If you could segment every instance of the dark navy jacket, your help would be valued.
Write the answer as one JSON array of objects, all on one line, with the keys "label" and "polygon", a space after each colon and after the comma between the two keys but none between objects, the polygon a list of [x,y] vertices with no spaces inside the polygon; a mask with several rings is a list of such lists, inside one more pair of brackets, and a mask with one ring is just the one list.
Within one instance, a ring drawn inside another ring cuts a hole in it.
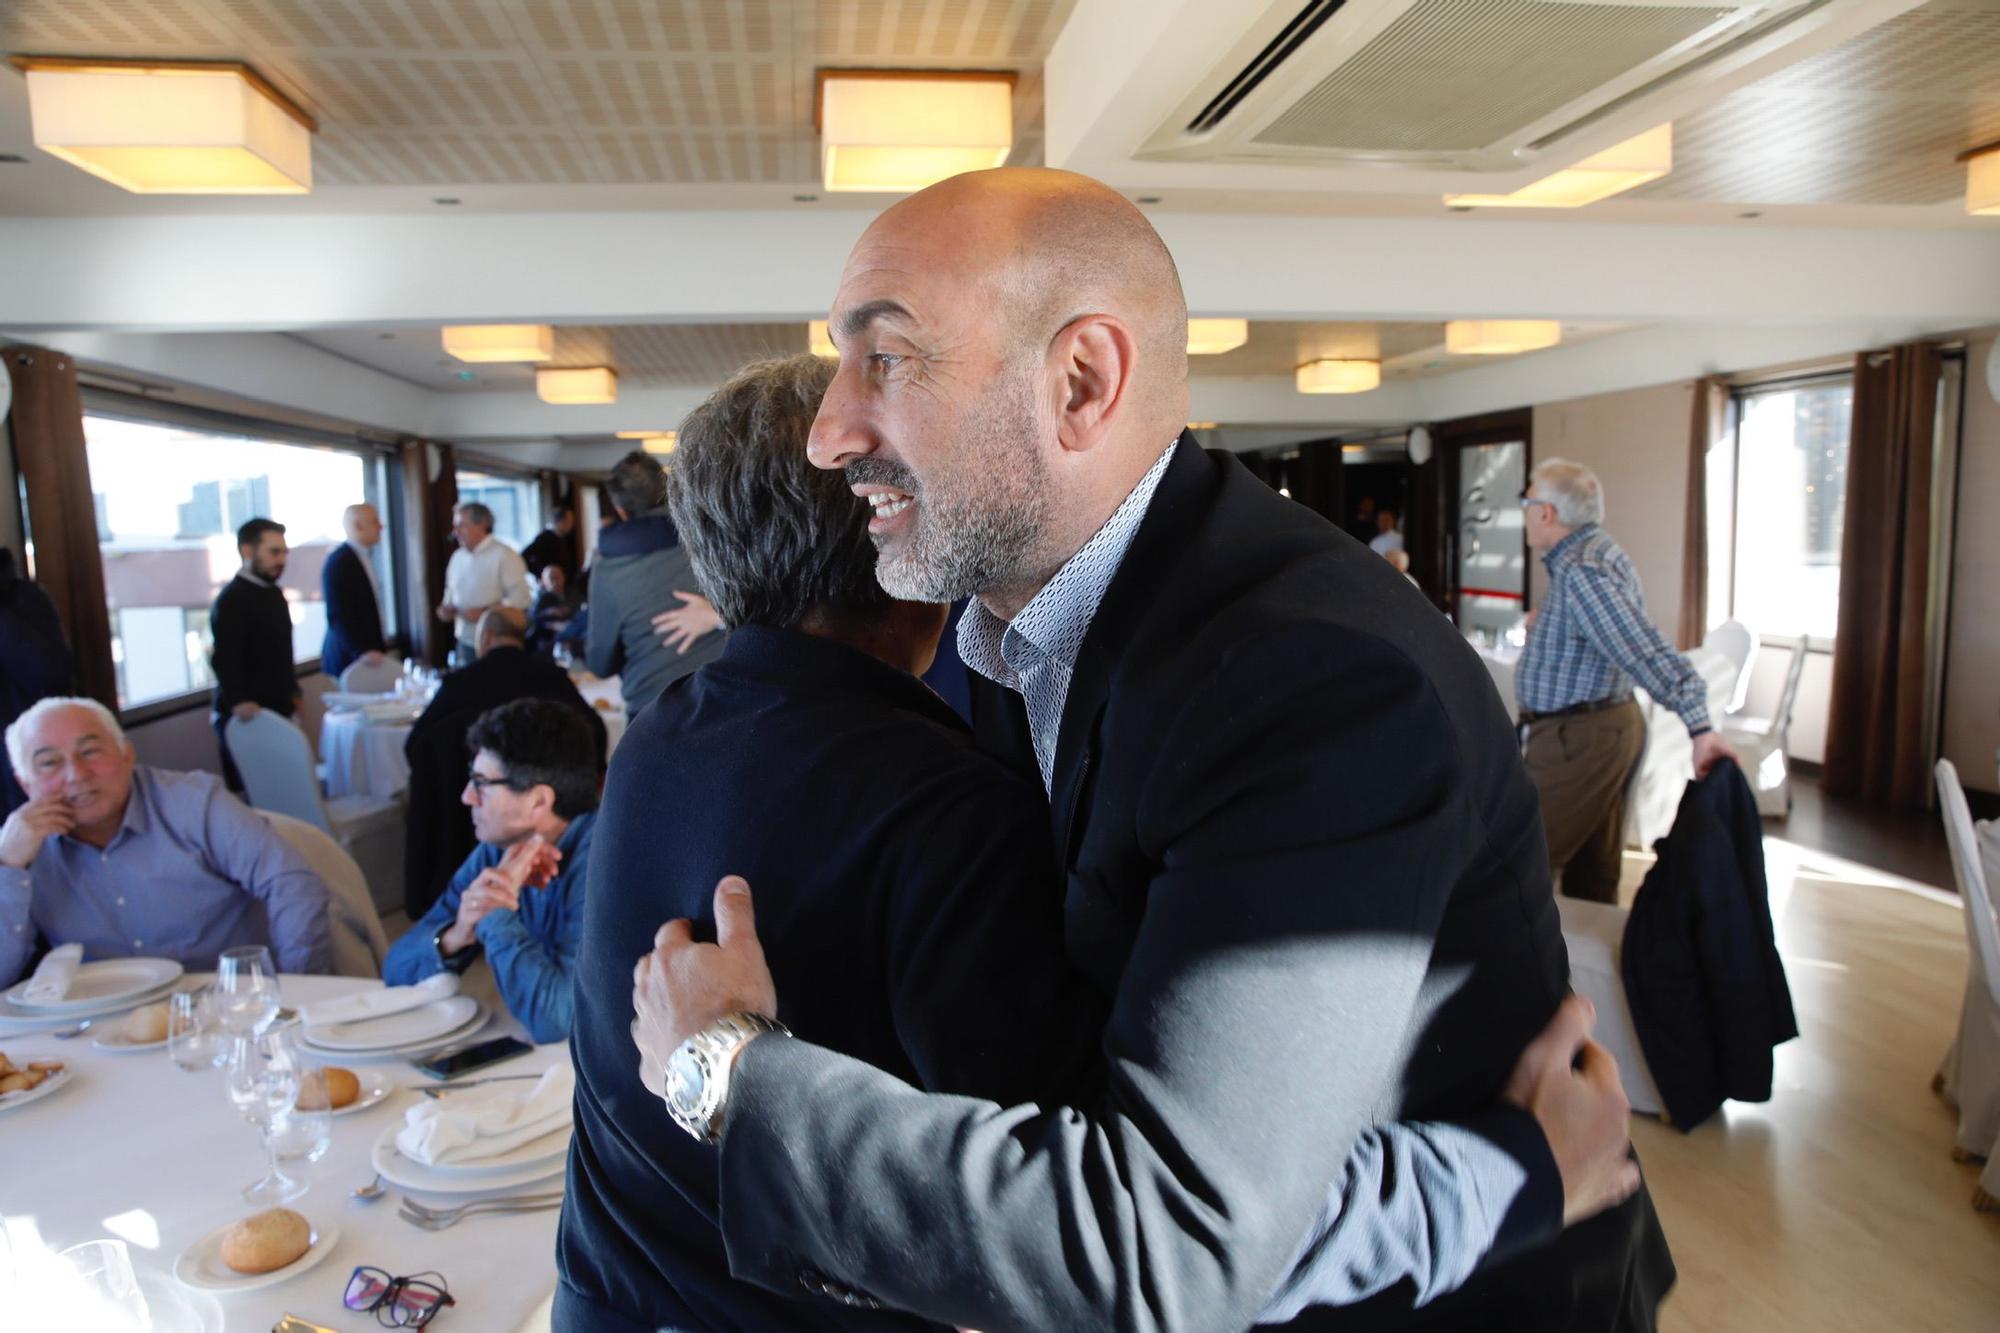
[{"label": "dark navy jacket", "polygon": [[1086,1078],[1104,1013],[1064,959],[1060,899],[1041,792],[975,751],[965,725],[918,679],[829,640],[752,625],[733,630],[719,660],[674,683],[634,721],[613,757],[585,891],[572,1042],[577,1078],[575,1129],[558,1249],[560,1329],[905,1329],[934,1327],[910,1316],[849,1308],[799,1291],[781,1296],[731,1278],[718,1223],[717,1151],[688,1137],[640,1082],[631,1027],[633,967],[665,920],[688,916],[712,939],[711,895],[723,873],[743,873],[755,890],[758,931],[779,989],[781,1015],[803,1038],[837,1048],[923,1086],[1019,1104]]},{"label": "dark navy jacket", "polygon": [[1774,940],[1762,846],[1762,828],[1753,793],[1739,767],[1729,762],[1686,788],[1670,834],[1654,843],[1658,858],[1634,900],[1623,941],[1622,968],[1634,1028],[1673,1125],[1687,1132],[1708,1118],[1725,1099],[1768,1102],[1772,1091],[1774,1046],[1799,1035],[1788,986]]},{"label": "dark navy jacket", "polygon": [[320,570],[327,623],[321,654],[323,671],[336,681],[345,668],[367,652],[386,650],[379,604],[367,572],[352,546],[343,541],[329,553]]}]

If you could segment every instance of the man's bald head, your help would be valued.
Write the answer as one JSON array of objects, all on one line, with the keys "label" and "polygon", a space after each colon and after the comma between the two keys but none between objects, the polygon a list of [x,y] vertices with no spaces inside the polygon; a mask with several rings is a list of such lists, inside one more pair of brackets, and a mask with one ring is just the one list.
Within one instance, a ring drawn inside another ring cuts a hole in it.
[{"label": "man's bald head", "polygon": [[1003,317],[1012,350],[1039,353],[1070,322],[1089,313],[1114,315],[1131,329],[1140,354],[1133,389],[1145,416],[1159,421],[1148,434],[1177,429],[1186,418],[1187,308],[1177,269],[1168,249],[1141,210],[1108,185],[1077,173],[1045,168],[1002,168],[953,176],[896,204],[877,219],[856,249],[859,255],[874,236],[933,253],[989,287]]},{"label": "man's bald head", "polygon": [[379,541],[383,526],[375,506],[364,503],[348,505],[343,512],[343,526],[348,540],[367,547],[373,547]]},{"label": "man's bald head", "polygon": [[522,610],[510,607],[496,607],[482,614],[477,626],[477,650],[482,656],[499,646],[524,646],[527,630],[527,620]]}]

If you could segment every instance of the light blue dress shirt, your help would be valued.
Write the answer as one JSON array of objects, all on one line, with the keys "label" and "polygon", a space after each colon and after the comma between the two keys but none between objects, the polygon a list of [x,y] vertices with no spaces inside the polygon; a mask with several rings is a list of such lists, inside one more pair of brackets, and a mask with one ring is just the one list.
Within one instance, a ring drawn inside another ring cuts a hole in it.
[{"label": "light blue dress shirt", "polygon": [[328,889],[299,853],[210,773],[165,770],[136,765],[122,826],[103,850],[66,835],[51,835],[27,870],[0,866],[0,976],[13,981],[23,973],[39,933],[51,946],[81,942],[87,960],[136,956],[173,958],[192,970],[211,970],[222,950],[259,943],[269,946],[281,973],[326,973],[332,961]]}]

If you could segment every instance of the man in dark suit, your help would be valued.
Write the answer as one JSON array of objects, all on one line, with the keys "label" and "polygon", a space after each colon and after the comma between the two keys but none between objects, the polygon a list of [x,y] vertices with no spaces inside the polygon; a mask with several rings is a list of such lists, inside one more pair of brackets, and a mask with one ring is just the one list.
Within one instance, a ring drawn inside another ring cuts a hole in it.
[{"label": "man in dark suit", "polygon": [[330,552],[322,566],[321,581],[327,624],[321,654],[323,672],[336,681],[353,661],[381,662],[386,650],[378,577],[373,556],[382,536],[383,524],[373,505],[365,504],[349,505],[343,515],[347,541]]},{"label": "man in dark suit", "polygon": [[[1058,1103],[1092,1085],[1104,1010],[1091,983],[1067,964],[1042,791],[972,748],[970,732],[914,676],[937,650],[946,607],[891,600],[878,584],[865,513],[841,479],[808,463],[804,443],[832,366],[816,357],[753,364],[724,385],[684,423],[671,492],[674,522],[733,634],[720,659],[668,689],[635,723],[611,773],[575,974],[576,1137],[558,1252],[562,1281],[555,1321],[567,1333],[664,1327],[909,1329],[908,1315],[830,1306],[823,1291],[772,1293],[730,1276],[718,1226],[715,1156],[661,1113],[656,1064],[641,1070],[631,1031],[631,960],[663,912],[704,912],[717,864],[751,868],[759,878],[762,938],[806,1037],[933,1089],[1012,1103]],[[1430,1291],[1456,1286],[1480,1255],[1546,1237],[1560,1217],[1560,1181],[1545,1196],[1514,1196],[1523,1168],[1503,1147],[1480,1148],[1474,1126],[1398,1125],[1372,1130],[1358,1145],[1286,1295],[1298,1303],[1377,1290],[1404,1278]],[[1547,1153],[1541,1128],[1516,1105],[1480,1113],[1493,1138],[1516,1138],[1523,1158]],[[1558,1040],[1523,1066],[1566,1071],[1570,1049]],[[787,835],[771,837],[769,818],[784,810]],[[1440,1242],[1459,1242],[1464,1255],[1439,1257]],[[1352,1255],[1380,1256],[1360,1275]]]},{"label": "man in dark suit", "polygon": [[575,575],[573,534],[575,529],[574,511],[570,505],[563,503],[555,506],[550,522],[521,552],[531,580],[539,580],[543,570],[552,565],[562,567],[566,581]]},{"label": "man in dark suit", "polygon": [[[894,595],[937,602],[976,593],[958,636],[962,656],[991,686],[975,704],[982,746],[1049,792],[1071,962],[1110,998],[1101,1086],[1063,1106],[1012,1106],[926,1094],[867,1064],[769,1029],[779,1005],[742,880],[717,887],[715,943],[694,943],[688,921],[668,922],[634,975],[641,1055],[689,1132],[719,1139],[720,1219],[732,1273],[776,1290],[803,1286],[975,1328],[1244,1328],[1282,1280],[1342,1161],[1372,1121],[1471,1114],[1507,1086],[1514,1056],[1562,1006],[1568,974],[1534,798],[1500,703],[1474,654],[1383,561],[1186,437],[1185,305],[1169,255],[1142,215],[1114,191],[1066,172],[1005,171],[964,174],[903,201],[872,223],[852,255],[833,310],[841,366],[813,430],[813,461],[840,469],[872,508],[881,583]],[[1420,1310],[1404,1283],[1344,1311],[1307,1311],[1297,1327],[1651,1328],[1673,1267],[1635,1165],[1588,1134],[1582,1147],[1550,1139],[1572,1228]],[[1607,1055],[1590,1045],[1527,1095],[1542,1123],[1607,1119],[1623,1144],[1623,1097]]]},{"label": "man in dark suit", "polygon": [[578,692],[565,670],[525,649],[526,617],[520,610],[502,607],[486,612],[477,626],[479,656],[473,664],[448,674],[405,741],[405,754],[410,763],[405,850],[405,908],[413,922],[427,912],[477,843],[471,817],[460,797],[468,781],[471,759],[465,740],[474,721],[486,711],[517,699],[532,698],[567,704],[588,719],[601,774],[608,749],[605,723]]},{"label": "man in dark suit", "polygon": [[289,559],[284,525],[260,516],[243,523],[237,533],[241,568],[213,601],[209,620],[212,639],[211,664],[214,676],[213,721],[220,745],[223,774],[229,790],[241,795],[245,789],[226,741],[226,727],[232,716],[247,719],[266,708],[288,718],[295,716],[301,699],[295,666],[291,618],[287,600],[278,585]]}]

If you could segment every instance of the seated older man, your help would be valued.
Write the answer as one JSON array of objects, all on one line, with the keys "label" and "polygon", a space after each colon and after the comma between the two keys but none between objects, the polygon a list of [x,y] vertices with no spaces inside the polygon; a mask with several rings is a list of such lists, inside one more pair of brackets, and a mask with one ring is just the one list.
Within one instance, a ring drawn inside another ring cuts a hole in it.
[{"label": "seated older man", "polygon": [[136,764],[134,750],[111,712],[91,699],[57,697],[38,702],[5,731],[6,750],[29,800],[0,826],[0,979],[21,976],[40,935],[51,946],[81,942],[88,958],[145,956],[173,958],[192,969],[209,969],[226,948],[268,944],[281,971],[303,973],[330,971],[329,890],[300,855],[210,773],[170,771]]},{"label": "seated older man", "polygon": [[561,703],[526,698],[487,711],[472,724],[466,742],[475,757],[461,798],[470,811],[479,847],[466,859],[432,908],[391,949],[382,969],[390,985],[409,984],[445,970],[462,973],[483,954],[491,965],[503,1003],[537,1043],[561,1042],[569,1035],[573,1010],[572,981],[581,928],[583,891],[598,800],[600,764],[596,741],[583,716]]}]

